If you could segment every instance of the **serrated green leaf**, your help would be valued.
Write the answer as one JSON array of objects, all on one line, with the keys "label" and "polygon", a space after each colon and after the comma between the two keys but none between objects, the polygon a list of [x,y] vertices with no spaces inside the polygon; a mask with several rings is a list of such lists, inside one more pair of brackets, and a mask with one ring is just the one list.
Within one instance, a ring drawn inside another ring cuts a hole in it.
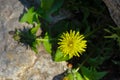
[{"label": "serrated green leaf", "polygon": [[40,27],[40,24],[37,24],[35,27],[31,28],[30,33],[32,34],[36,34],[36,33]]},{"label": "serrated green leaf", "polygon": [[49,40],[49,39],[47,32],[44,38],[45,41],[43,41],[43,44],[45,48],[48,53],[51,53],[52,52],[51,48],[52,50],[52,45]]},{"label": "serrated green leaf", "polygon": [[102,64],[105,60],[109,58],[108,56],[103,56],[105,57],[99,56],[98,56],[94,58],[89,58],[88,63],[92,66],[97,67]]},{"label": "serrated green leaf", "polygon": [[99,72],[94,68],[90,68],[90,69],[85,67],[81,67],[82,75],[84,76],[85,80],[99,80],[107,74],[107,72]]},{"label": "serrated green leaf", "polygon": [[69,60],[70,59],[68,55],[64,56],[64,55],[58,48],[57,51],[56,51],[54,59],[56,62]]},{"label": "serrated green leaf", "polygon": [[[98,72],[95,73],[96,74],[96,80],[99,80],[102,79],[107,74],[107,72],[100,72],[98,73]],[[97,73],[97,74],[96,73]]]},{"label": "serrated green leaf", "polygon": [[20,22],[27,22],[31,24],[35,21],[37,20],[36,17],[36,13],[34,12],[34,8],[33,7],[31,8],[27,11],[28,12],[24,14],[20,20]]}]

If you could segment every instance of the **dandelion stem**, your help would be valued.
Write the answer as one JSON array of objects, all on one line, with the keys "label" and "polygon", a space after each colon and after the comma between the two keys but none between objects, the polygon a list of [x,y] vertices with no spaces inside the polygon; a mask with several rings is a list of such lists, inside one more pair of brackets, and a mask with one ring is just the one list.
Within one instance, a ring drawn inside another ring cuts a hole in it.
[{"label": "dandelion stem", "polygon": [[91,52],[87,57],[80,65],[79,70],[81,68],[90,57],[92,54]]}]

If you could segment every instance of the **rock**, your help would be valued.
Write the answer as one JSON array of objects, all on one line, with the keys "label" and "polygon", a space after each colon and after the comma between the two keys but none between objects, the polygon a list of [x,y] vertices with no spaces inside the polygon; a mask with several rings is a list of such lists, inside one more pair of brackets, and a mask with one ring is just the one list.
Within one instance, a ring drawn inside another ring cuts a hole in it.
[{"label": "rock", "polygon": [[[66,62],[59,62],[59,63],[52,61],[51,55],[49,54],[45,51],[43,46],[41,45],[39,50],[39,54],[35,54],[31,49],[27,49],[26,46],[22,45],[23,44],[18,44],[9,33],[9,31],[14,30],[15,30],[15,28],[21,29],[23,28],[23,24],[19,23],[19,18],[23,13],[25,9],[25,8],[30,6],[27,0],[7,0],[0,0],[0,36],[0,80],[52,80],[54,76],[55,76],[64,72],[64,70],[66,67]],[[23,4],[24,2],[24,6]]]},{"label": "rock", "polygon": [[120,26],[120,0],[103,0],[106,5],[108,8],[111,16],[114,21],[119,28]]}]

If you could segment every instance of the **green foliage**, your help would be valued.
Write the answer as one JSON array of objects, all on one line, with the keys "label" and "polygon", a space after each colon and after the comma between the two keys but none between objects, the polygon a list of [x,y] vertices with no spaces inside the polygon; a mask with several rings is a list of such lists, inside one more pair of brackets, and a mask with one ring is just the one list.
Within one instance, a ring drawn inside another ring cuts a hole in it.
[{"label": "green foliage", "polygon": [[[101,0],[90,0],[92,1],[86,0],[40,0],[40,4],[37,8],[33,7],[29,8],[27,12],[23,14],[23,15],[20,20],[20,22],[26,22],[29,24],[33,25],[33,27],[29,29],[20,30],[16,30],[14,36],[13,34],[13,38],[17,41],[28,45],[31,49],[37,53],[39,53],[37,47],[42,43],[47,52],[50,53],[53,58],[53,60],[57,62],[64,61],[68,61],[68,62],[73,60],[73,64],[75,64],[75,67],[78,67],[78,64],[82,64],[80,65],[84,67],[80,67],[80,72],[76,69],[70,69],[70,72],[67,72],[67,75],[63,78],[66,78],[66,80],[99,80],[103,78],[107,73],[108,72],[102,71],[97,71],[97,69],[101,69],[100,68],[106,60],[110,59],[111,55],[113,55],[116,46],[114,45],[113,44],[113,39],[117,41],[119,46],[120,46],[120,28],[116,27],[106,27],[107,24],[113,25],[112,21],[111,20],[108,15],[106,8]],[[58,39],[63,32],[67,31],[69,30],[73,30],[80,31],[81,34],[85,34],[85,38],[88,40],[87,44],[87,50],[84,54],[79,57],[77,57],[78,61],[74,62],[74,58],[69,58],[69,56],[68,55],[64,56],[64,55],[58,47]],[[69,18],[67,18],[61,19],[61,17],[62,17],[66,16],[63,13],[67,13],[68,11],[70,15],[71,14]],[[36,35],[39,29],[40,27],[42,31],[42,35]],[[112,60],[113,63],[119,65],[119,61],[115,60]],[[61,20],[53,24],[54,19],[58,19],[60,18]],[[86,65],[90,67],[88,68],[83,66],[85,66]],[[62,13],[62,16],[61,14],[60,14],[58,13]],[[103,30],[105,27],[105,31]]]},{"label": "green foliage", "polygon": [[[18,39],[17,38],[19,39],[19,37],[22,38],[23,39],[19,42],[26,43],[37,53],[38,52],[36,46],[37,48],[37,44],[40,44],[41,40],[40,41],[38,37],[37,39],[36,33],[40,27],[40,23],[41,24],[39,19],[38,18],[38,17],[42,18],[47,21],[50,22],[52,22],[52,14],[58,10],[62,5],[64,0],[57,0],[59,1],[53,0],[41,0],[41,6],[40,4],[39,8],[35,9],[34,7],[28,9],[28,11],[24,14],[20,20],[20,22],[28,22],[29,24],[33,24],[34,26],[34,23],[38,25],[39,26],[34,27],[27,31],[25,33],[27,33],[25,36],[24,32],[25,31],[20,32],[19,35],[20,36],[18,36],[14,37],[14,39]],[[47,36],[46,34],[43,40],[42,38],[43,45],[44,45],[46,50],[50,53],[53,51],[51,51],[52,47],[52,44],[50,42],[48,34]],[[21,36],[20,35],[22,34],[24,36]],[[27,37],[28,41],[26,40]],[[25,41],[22,41],[24,40],[25,38]],[[18,35],[17,33],[16,35]],[[30,42],[29,40],[30,38]]]},{"label": "green foliage", "polygon": [[64,56],[62,52],[58,49],[57,50],[55,54],[54,60],[58,62],[61,61],[65,61],[70,59],[68,55]]},{"label": "green foliage", "polygon": [[116,28],[111,26],[109,27],[113,30],[112,31],[108,29],[103,29],[110,34],[112,35],[108,36],[105,36],[105,38],[109,38],[113,39],[117,41],[119,46],[120,46],[120,28],[118,27]]},{"label": "green foliage", "polygon": [[30,8],[27,12],[27,14],[26,12],[20,20],[20,22],[28,22],[30,24],[34,24],[32,23],[37,22],[38,18],[38,16],[34,10],[34,7]]},{"label": "green foliage", "polygon": [[47,32],[44,38],[43,44],[45,48],[48,53],[52,53],[52,44],[50,43],[48,34]]},{"label": "green foliage", "polygon": [[69,70],[69,71],[66,76],[65,76],[63,80],[84,80],[79,72],[75,69],[73,69]]},{"label": "green foliage", "polygon": [[81,75],[77,72],[73,73],[70,73],[66,76],[67,80],[84,80]]},{"label": "green foliage", "polygon": [[51,15],[59,9],[60,9],[60,8],[62,5],[64,1],[65,0],[41,0],[41,8],[39,8],[43,10],[43,14],[51,16]]},{"label": "green foliage", "polygon": [[34,9],[34,7],[30,8],[31,9],[28,9],[27,13],[24,14],[20,20],[20,22],[28,22],[29,24],[33,24],[35,22],[39,23],[38,17],[40,16],[42,18],[49,22],[52,22],[52,14],[58,10],[58,8],[59,10],[62,5],[64,1],[65,0],[56,0],[58,1],[54,0],[41,0],[41,6],[38,7],[40,8]]},{"label": "green foliage", "polygon": [[41,0],[41,7],[46,14],[51,8],[54,2],[54,0]]},{"label": "green foliage", "polygon": [[30,33],[35,35],[40,27],[41,24],[37,24],[36,26],[30,29]]},{"label": "green foliage", "polygon": [[90,69],[85,67],[81,67],[82,74],[85,79],[86,80],[99,80],[107,74],[107,72],[99,72],[94,68],[91,67]]},{"label": "green foliage", "polygon": [[103,71],[105,72],[98,72],[95,68],[91,67],[90,69],[86,67],[84,67],[84,66],[80,68],[81,72],[79,72],[79,68],[75,69],[70,69],[72,68],[68,69],[68,71],[66,75],[63,79],[64,80],[99,80],[107,74],[107,72]]},{"label": "green foliage", "polygon": [[30,46],[32,50],[33,50],[37,53],[38,53],[37,46],[40,44],[41,40],[40,42],[39,38],[37,38],[36,34],[39,27],[40,29],[40,24],[39,24],[34,27],[29,29],[25,28],[22,30],[16,30],[14,35],[13,38],[19,42],[24,43],[26,45]]},{"label": "green foliage", "polygon": [[49,13],[52,14],[58,10],[59,9],[60,9],[63,4],[64,0],[54,0],[54,3],[52,7],[51,8]]},{"label": "green foliage", "polygon": [[31,48],[34,52],[38,53],[37,46],[37,42],[35,41],[36,42],[32,42],[31,47]]},{"label": "green foliage", "polygon": [[109,56],[103,56],[105,57],[99,56],[98,56],[94,58],[89,58],[88,62],[92,67],[96,67],[96,68],[101,65],[102,65],[103,62],[109,58]]},{"label": "green foliage", "polygon": [[41,5],[37,11],[36,11],[39,15],[39,16],[48,22],[52,22],[53,18],[52,20],[52,14],[54,14],[59,8],[60,10],[60,8],[62,5],[64,1],[65,0],[41,0]]}]

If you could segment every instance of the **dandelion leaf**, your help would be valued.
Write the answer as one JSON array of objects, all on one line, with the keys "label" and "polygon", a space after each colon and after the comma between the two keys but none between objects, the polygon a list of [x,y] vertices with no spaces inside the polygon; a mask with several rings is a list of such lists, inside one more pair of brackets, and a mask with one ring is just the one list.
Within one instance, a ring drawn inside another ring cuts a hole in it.
[{"label": "dandelion leaf", "polygon": [[44,38],[45,41],[43,41],[43,44],[45,48],[48,53],[51,53],[52,52],[51,48],[52,50],[52,45],[49,40],[49,39],[47,32]]},{"label": "dandelion leaf", "polygon": [[69,60],[70,59],[68,55],[64,56],[64,55],[58,48],[57,51],[56,51],[54,59],[56,62]]},{"label": "dandelion leaf", "polygon": [[108,72],[99,72],[94,68],[90,68],[90,69],[85,67],[81,67],[81,69],[83,76],[85,79],[86,80],[99,80],[104,77],[107,73]]},{"label": "dandelion leaf", "polygon": [[28,12],[24,14],[20,20],[20,22],[27,22],[31,24],[33,24],[33,21],[34,23],[37,19],[36,18],[36,13],[34,12],[34,8],[33,7],[31,8],[27,11]]}]

